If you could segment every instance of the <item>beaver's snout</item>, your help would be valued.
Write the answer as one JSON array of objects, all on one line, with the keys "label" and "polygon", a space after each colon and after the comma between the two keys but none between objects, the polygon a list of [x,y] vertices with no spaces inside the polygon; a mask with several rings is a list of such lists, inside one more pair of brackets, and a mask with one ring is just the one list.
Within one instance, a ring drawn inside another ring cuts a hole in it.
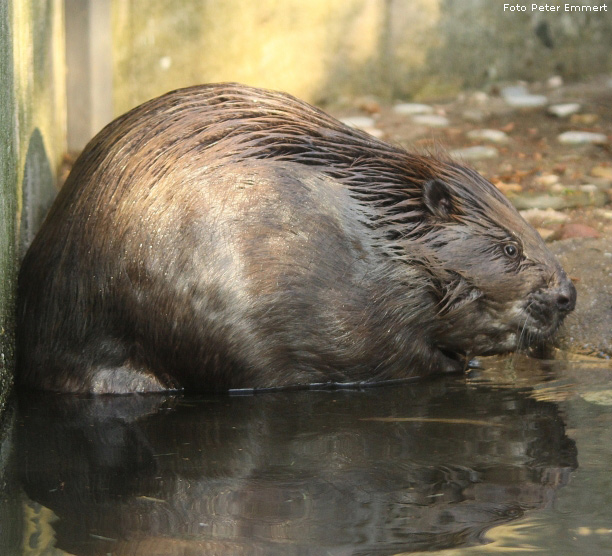
[{"label": "beaver's snout", "polygon": [[552,296],[554,296],[554,301],[559,312],[564,316],[575,309],[577,294],[575,286],[568,277],[564,276],[564,279],[559,287],[552,292]]},{"label": "beaver's snout", "polygon": [[532,294],[528,300],[527,311],[533,320],[529,323],[525,325],[535,337],[546,338],[550,337],[559,327],[565,318],[575,307],[577,296],[576,289],[571,280],[563,273],[557,277],[556,284],[548,288]]}]

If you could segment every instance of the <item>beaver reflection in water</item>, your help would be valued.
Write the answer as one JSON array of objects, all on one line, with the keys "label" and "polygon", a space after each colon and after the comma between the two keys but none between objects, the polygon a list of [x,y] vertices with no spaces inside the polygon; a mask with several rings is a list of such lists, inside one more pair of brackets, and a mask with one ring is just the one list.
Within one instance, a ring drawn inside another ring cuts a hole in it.
[{"label": "beaver reflection in water", "polygon": [[175,91],[139,106],[108,125],[86,146],[24,259],[19,278],[18,309],[18,381],[30,387],[59,391],[106,393],[141,392],[180,388],[195,391],[289,386],[313,383],[374,382],[462,370],[466,356],[507,352],[549,338],[575,304],[575,288],[537,233],[496,188],[475,172],[452,161],[409,153],[348,127],[315,108],[288,95],[232,84],[193,87]]}]

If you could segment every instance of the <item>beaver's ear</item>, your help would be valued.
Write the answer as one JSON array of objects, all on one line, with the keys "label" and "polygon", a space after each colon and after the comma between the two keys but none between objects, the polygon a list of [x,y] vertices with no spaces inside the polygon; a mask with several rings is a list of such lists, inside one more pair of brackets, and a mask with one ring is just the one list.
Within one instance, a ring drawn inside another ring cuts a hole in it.
[{"label": "beaver's ear", "polygon": [[456,211],[455,203],[449,187],[442,181],[438,179],[432,179],[424,183],[422,191],[424,205],[432,215],[442,220],[449,220]]}]

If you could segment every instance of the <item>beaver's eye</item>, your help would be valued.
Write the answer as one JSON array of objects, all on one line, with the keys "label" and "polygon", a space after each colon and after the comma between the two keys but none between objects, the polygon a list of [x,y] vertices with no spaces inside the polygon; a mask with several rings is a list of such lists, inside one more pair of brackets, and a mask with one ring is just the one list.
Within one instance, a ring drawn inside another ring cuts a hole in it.
[{"label": "beaver's eye", "polygon": [[514,243],[513,242],[509,242],[504,245],[503,249],[506,256],[511,259],[516,259],[519,255],[519,250],[518,246]]}]

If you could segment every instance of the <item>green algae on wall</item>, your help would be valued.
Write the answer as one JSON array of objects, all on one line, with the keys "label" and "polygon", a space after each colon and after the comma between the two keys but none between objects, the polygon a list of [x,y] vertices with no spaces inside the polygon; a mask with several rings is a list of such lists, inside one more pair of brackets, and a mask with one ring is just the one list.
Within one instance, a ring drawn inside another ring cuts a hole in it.
[{"label": "green algae on wall", "polygon": [[2,91],[0,95],[0,414],[4,408],[12,380],[12,373],[14,362],[13,337],[14,322],[13,320],[16,271],[16,246],[15,237],[17,206],[17,150],[16,107],[13,93],[12,40],[12,31],[9,6],[6,2],[0,2],[0,87]]}]

